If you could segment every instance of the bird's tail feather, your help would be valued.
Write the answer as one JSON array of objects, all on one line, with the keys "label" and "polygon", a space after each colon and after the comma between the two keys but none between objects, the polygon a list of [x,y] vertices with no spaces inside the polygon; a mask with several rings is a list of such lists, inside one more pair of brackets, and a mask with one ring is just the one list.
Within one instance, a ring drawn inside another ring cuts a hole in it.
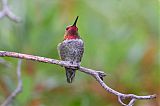
[{"label": "bird's tail feather", "polygon": [[68,83],[72,83],[73,79],[74,79],[76,70],[74,70],[69,68],[65,68],[66,72],[67,81]]}]

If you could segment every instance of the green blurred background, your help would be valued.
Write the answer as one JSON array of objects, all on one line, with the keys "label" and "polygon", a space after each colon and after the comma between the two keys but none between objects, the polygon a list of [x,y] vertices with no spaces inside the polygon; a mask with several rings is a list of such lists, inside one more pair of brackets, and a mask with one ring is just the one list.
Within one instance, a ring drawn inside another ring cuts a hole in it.
[{"label": "green blurred background", "polygon": [[[20,23],[16,23],[6,18],[0,19],[0,50],[5,51],[11,51],[24,53],[59,59],[57,51],[57,44],[63,40],[64,31],[67,26],[73,23],[77,15],[79,16],[78,24],[79,32],[85,43],[85,50],[81,65],[92,69],[105,71],[107,75],[104,81],[107,85],[114,89],[123,93],[132,93],[140,95],[155,94],[153,93],[160,94],[160,74],[158,58],[158,47],[159,29],[158,24],[160,23],[158,14],[160,13],[159,11],[160,3],[158,0],[13,0],[8,2],[11,8],[17,16],[20,16],[22,21]],[[77,71],[75,80],[72,84],[68,84],[66,81],[64,69],[56,65],[47,64],[36,62],[23,60],[22,69],[23,91],[14,101],[12,106],[120,106],[115,95],[110,94],[103,89],[92,77],[81,72]],[[15,89],[17,84],[16,69],[18,60],[13,58],[0,58],[1,61],[6,61],[5,64],[0,63],[0,104],[4,101],[7,96]],[[135,106],[160,106],[160,98],[152,100],[142,100],[136,102]]]}]

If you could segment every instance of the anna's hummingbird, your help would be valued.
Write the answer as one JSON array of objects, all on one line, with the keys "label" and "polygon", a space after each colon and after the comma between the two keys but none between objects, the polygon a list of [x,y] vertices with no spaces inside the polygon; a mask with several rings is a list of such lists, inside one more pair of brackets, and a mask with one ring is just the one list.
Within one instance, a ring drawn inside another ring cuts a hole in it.
[{"label": "anna's hummingbird", "polygon": [[[66,61],[70,61],[71,64],[75,64],[80,65],[81,59],[83,55],[84,49],[84,44],[78,33],[78,29],[76,25],[78,19],[78,15],[73,25],[68,26],[65,31],[64,38],[63,42],[58,45],[59,56],[61,57],[61,60]],[[66,68],[65,66],[67,81],[68,83],[72,83],[73,79],[75,76],[75,74],[76,70],[74,69]]]}]

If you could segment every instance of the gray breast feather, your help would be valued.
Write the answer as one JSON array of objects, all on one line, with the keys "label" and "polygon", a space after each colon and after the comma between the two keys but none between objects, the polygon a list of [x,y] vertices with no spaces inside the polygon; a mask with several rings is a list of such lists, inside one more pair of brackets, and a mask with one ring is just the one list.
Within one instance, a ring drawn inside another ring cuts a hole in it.
[{"label": "gray breast feather", "polygon": [[77,62],[75,63],[80,63],[81,59],[83,55],[84,49],[84,45],[82,40],[80,39],[76,39],[78,40],[66,40],[59,44],[58,46],[59,54],[62,60],[66,61]]}]

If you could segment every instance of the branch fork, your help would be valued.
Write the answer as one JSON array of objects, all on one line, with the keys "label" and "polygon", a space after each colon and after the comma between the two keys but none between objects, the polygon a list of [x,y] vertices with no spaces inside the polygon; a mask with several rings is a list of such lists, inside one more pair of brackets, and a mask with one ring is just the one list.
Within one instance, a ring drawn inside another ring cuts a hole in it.
[{"label": "branch fork", "polygon": [[11,10],[8,5],[8,0],[3,0],[1,1],[2,5],[2,10],[0,12],[0,19],[6,16],[10,19],[14,21],[19,22],[20,20],[20,18],[15,15]]}]

